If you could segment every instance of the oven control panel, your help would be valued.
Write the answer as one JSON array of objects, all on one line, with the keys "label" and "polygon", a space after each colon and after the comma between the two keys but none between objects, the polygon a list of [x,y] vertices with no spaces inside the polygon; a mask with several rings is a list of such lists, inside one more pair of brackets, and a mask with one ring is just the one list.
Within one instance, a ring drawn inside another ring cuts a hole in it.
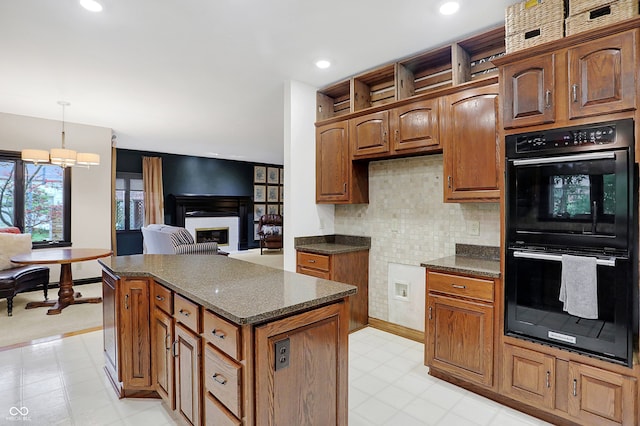
[{"label": "oven control panel", "polygon": [[515,151],[519,153],[557,149],[562,148],[612,144],[616,142],[616,131],[615,126],[600,126],[598,127],[557,130],[551,130],[539,133],[533,133],[517,136],[515,142]]}]

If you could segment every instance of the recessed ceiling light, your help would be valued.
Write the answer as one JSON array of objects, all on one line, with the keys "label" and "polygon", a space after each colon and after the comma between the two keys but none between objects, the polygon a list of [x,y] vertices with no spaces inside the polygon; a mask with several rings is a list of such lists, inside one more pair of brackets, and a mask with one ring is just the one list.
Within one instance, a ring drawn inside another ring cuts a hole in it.
[{"label": "recessed ceiling light", "polygon": [[325,69],[331,66],[331,65],[330,61],[323,59],[316,61],[315,64],[318,68],[323,69]]},{"label": "recessed ceiling light", "polygon": [[439,10],[441,14],[446,15],[450,15],[456,13],[459,9],[459,3],[455,1],[447,1],[441,5]]},{"label": "recessed ceiling light", "polygon": [[98,12],[102,11],[103,8],[101,4],[94,0],[80,0],[80,4],[86,9],[93,12]]}]

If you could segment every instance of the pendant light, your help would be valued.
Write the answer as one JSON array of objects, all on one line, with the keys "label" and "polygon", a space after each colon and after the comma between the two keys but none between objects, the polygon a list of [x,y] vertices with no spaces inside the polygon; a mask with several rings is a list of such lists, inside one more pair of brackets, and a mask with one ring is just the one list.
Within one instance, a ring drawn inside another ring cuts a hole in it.
[{"label": "pendant light", "polygon": [[62,118],[61,148],[53,148],[48,152],[44,150],[30,149],[26,149],[22,150],[21,155],[22,160],[32,162],[35,164],[48,162],[63,167],[70,167],[75,165],[88,167],[100,164],[100,155],[93,153],[78,153],[74,150],[66,149],[65,144],[65,122],[64,115],[65,107],[69,106],[70,102],[61,101],[56,102],[62,106],[63,111]]}]

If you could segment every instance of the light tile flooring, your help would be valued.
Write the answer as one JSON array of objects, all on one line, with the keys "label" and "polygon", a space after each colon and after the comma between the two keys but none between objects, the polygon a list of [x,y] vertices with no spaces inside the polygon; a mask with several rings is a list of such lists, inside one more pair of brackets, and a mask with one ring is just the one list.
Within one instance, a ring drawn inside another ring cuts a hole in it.
[{"label": "light tile flooring", "polygon": [[[0,352],[0,425],[110,425],[161,426],[178,424],[158,400],[138,399],[118,400],[103,372],[102,332],[98,331],[15,349]],[[429,376],[423,364],[423,345],[370,327],[350,334],[349,407],[349,426],[391,425],[396,426],[429,425],[475,426],[481,425],[502,426],[531,426],[548,424]]]}]

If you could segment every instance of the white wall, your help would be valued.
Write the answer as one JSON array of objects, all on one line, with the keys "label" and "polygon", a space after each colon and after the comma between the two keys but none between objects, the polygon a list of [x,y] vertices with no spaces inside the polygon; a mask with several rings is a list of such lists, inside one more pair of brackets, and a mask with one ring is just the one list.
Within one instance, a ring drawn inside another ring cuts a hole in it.
[{"label": "white wall", "polygon": [[285,82],[284,111],[284,160],[285,180],[284,189],[285,193],[284,210],[284,269],[295,272],[295,252],[293,238],[301,236],[326,235],[334,233],[334,205],[315,205],[315,128],[316,88],[297,81]]},{"label": "white wall", "polygon": [[[101,155],[101,164],[90,168],[74,167],[71,172],[72,180],[72,188],[71,235],[74,248],[111,248],[110,234],[111,224],[111,141],[112,129],[65,122],[66,148],[84,152],[95,152]],[[61,146],[61,121],[49,120],[4,113],[0,113],[0,150],[19,151],[24,148],[48,149]],[[96,261],[73,263],[73,278],[77,279],[101,276],[101,269]],[[57,282],[59,278],[59,266],[51,265],[51,280]]]}]

